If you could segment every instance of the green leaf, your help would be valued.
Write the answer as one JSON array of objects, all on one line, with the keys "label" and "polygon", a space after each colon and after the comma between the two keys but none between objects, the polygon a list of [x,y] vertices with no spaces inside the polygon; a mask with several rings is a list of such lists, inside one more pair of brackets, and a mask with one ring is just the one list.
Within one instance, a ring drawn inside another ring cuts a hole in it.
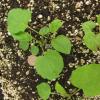
[{"label": "green leaf", "polygon": [[71,49],[71,45],[72,46],[70,41],[69,38],[63,35],[61,35],[57,36],[55,39],[54,38],[51,42],[52,47],[56,49],[58,51],[62,53],[69,54],[70,54]]},{"label": "green leaf", "polygon": [[93,51],[98,51],[96,50],[100,49],[100,33],[96,34],[95,34],[92,32],[89,33],[83,37],[84,42],[89,49]]},{"label": "green leaf", "polygon": [[100,41],[99,43],[100,39],[100,34],[99,36],[100,33],[96,34],[93,32],[93,28],[94,29],[96,25],[97,24],[91,21],[88,21],[82,24],[83,31],[85,32],[84,38],[83,36],[83,40],[86,45],[89,49],[93,51],[97,51],[98,49],[99,47],[100,49]]},{"label": "green leaf", "polygon": [[100,50],[100,33],[97,34],[95,39],[97,48],[99,48]]},{"label": "green leaf", "polygon": [[43,36],[47,34],[49,34],[49,32],[50,32],[48,27],[46,26],[42,28],[41,28],[39,32],[39,34]]},{"label": "green leaf", "polygon": [[31,12],[28,10],[23,9],[19,8],[15,8],[15,9],[10,10],[8,14],[8,20],[7,18],[8,27],[8,31],[12,34],[16,34],[16,33],[25,31],[26,27],[27,29],[28,23],[31,19]]},{"label": "green leaf", "polygon": [[97,22],[100,26],[100,14],[98,15],[96,15],[97,19]]},{"label": "green leaf", "polygon": [[33,45],[32,45],[30,49],[30,50],[33,55],[37,55],[39,52],[39,48],[37,46]]},{"label": "green leaf", "polygon": [[56,19],[52,21],[49,25],[50,32],[53,33],[57,32],[59,28],[63,25],[63,22],[61,20],[57,19]]},{"label": "green leaf", "polygon": [[80,89],[83,89],[83,91],[86,97],[87,96],[95,96],[100,95],[100,64],[88,64],[90,65],[85,65],[79,68],[78,68],[72,72],[72,74],[70,78],[70,80],[72,84]]},{"label": "green leaf", "polygon": [[35,64],[35,67],[38,74],[42,76],[40,77],[44,77],[42,78],[52,80],[58,78],[60,73],[61,73],[62,70],[64,66],[63,59],[61,55],[57,52],[54,50],[49,50],[43,54],[45,55],[43,56],[41,56],[37,57]]},{"label": "green leaf", "polygon": [[62,96],[65,97],[69,97],[69,95],[63,87],[62,87],[60,83],[56,82],[55,86],[55,90]]},{"label": "green leaf", "polygon": [[83,39],[84,42],[89,49],[93,51],[97,51],[98,49],[96,44],[96,40],[97,41],[95,37],[96,37],[94,33],[92,32],[88,32],[90,33],[86,33],[88,34],[84,36]]},{"label": "green leaf", "polygon": [[90,31],[91,33],[94,27],[95,29],[96,23],[92,21],[86,21],[88,22],[84,22],[82,25],[82,28],[85,33],[85,35],[90,33]]},{"label": "green leaf", "polygon": [[28,42],[32,40],[32,37],[29,33],[25,32],[20,32],[16,34],[14,34],[12,35],[15,40],[24,41],[28,41]]},{"label": "green leaf", "polygon": [[29,48],[29,42],[25,41],[20,41],[19,44],[19,48],[25,51]]},{"label": "green leaf", "polygon": [[47,100],[49,97],[51,93],[51,89],[49,85],[50,84],[44,83],[42,83],[37,86],[37,90],[39,95],[43,100]]}]

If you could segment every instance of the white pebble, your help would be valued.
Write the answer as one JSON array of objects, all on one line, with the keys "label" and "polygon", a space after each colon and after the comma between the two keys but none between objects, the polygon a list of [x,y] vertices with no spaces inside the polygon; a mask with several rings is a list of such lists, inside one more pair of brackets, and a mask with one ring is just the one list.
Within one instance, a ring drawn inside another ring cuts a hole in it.
[{"label": "white pebble", "polygon": [[16,75],[19,75],[20,73],[21,72],[17,72]]},{"label": "white pebble", "polygon": [[56,5],[56,9],[59,9],[61,7],[57,6]]},{"label": "white pebble", "polygon": [[10,31],[9,33],[8,31],[8,35],[11,35]]},{"label": "white pebble", "polygon": [[84,4],[88,5],[92,2],[90,1],[86,1],[86,3]]},{"label": "white pebble", "polygon": [[21,90],[21,87],[19,85],[18,90]]},{"label": "white pebble", "polygon": [[81,7],[81,3],[79,2],[77,2],[75,6],[76,9]]},{"label": "white pebble", "polygon": [[44,16],[41,14],[39,14],[38,17],[40,19]]},{"label": "white pebble", "polygon": [[27,70],[26,75],[29,75],[29,71],[28,72]]},{"label": "white pebble", "polygon": [[68,81],[67,82],[70,86],[70,81]]}]

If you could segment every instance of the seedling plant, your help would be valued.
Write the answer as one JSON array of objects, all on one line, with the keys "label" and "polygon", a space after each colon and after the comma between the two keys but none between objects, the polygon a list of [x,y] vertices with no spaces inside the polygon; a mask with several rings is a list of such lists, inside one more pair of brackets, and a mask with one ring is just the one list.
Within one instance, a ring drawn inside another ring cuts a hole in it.
[{"label": "seedling plant", "polygon": [[[7,21],[8,26],[8,30],[13,38],[19,42],[19,48],[20,48],[25,51],[28,50],[32,53],[32,56],[34,60],[32,60],[31,64],[32,66],[32,63],[35,68],[37,73],[43,78],[48,80],[48,82],[43,82],[36,86],[39,95],[43,100],[47,100],[49,98],[50,94],[53,94],[53,92],[51,92],[51,88],[48,83],[49,82],[55,80],[60,77],[60,73],[61,73],[64,67],[64,64],[63,59],[61,55],[61,53],[66,54],[64,55],[70,54],[71,49],[72,45],[69,38],[66,36],[57,34],[58,31],[62,26],[64,22],[59,19],[55,19],[50,23],[43,27],[38,31],[29,26],[29,21],[31,21],[31,14],[32,12],[28,10],[19,8],[16,8],[9,11]],[[72,84],[78,88],[83,90],[85,96],[93,96],[100,95],[100,70],[100,64],[92,64],[88,65],[85,65],[81,67],[80,67],[73,71],[71,76],[69,80],[70,80]],[[85,32],[85,36],[83,38],[85,43],[89,49],[97,51],[100,46],[99,40],[100,36],[99,34],[95,35],[92,29],[95,28],[96,25],[97,24],[91,21],[89,21],[82,24],[83,31]],[[75,94],[69,94],[59,82],[56,82],[55,87],[56,92],[62,96],[66,98],[66,97],[70,98],[70,97]],[[100,17],[98,14],[97,19],[97,21],[100,26]],[[31,32],[29,31],[26,30],[31,30]],[[92,43],[92,45],[89,44]],[[38,35],[38,39],[37,37]]]}]

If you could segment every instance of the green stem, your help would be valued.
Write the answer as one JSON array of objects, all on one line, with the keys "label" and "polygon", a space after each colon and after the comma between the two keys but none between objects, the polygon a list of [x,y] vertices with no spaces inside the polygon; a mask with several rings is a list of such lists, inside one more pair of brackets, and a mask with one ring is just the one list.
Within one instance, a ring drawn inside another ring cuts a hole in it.
[{"label": "green stem", "polygon": [[[42,50],[43,54],[44,53],[44,49],[42,43],[43,45],[42,41],[38,40],[34,37],[32,38],[37,41]],[[27,27],[33,31],[38,34],[38,31],[35,30],[29,26]]]},{"label": "green stem", "polygon": [[56,37],[57,33],[58,32],[56,32],[52,34],[51,37],[52,39]]},{"label": "green stem", "polygon": [[33,31],[38,34],[39,32],[29,26],[27,27]]},{"label": "green stem", "polygon": [[[72,94],[69,94],[67,100],[71,100],[71,97],[77,93],[80,89],[75,90]],[[54,92],[52,93],[50,94],[59,94]]]},{"label": "green stem", "polygon": [[76,94],[80,89],[78,89],[74,91],[70,96],[72,96]]}]

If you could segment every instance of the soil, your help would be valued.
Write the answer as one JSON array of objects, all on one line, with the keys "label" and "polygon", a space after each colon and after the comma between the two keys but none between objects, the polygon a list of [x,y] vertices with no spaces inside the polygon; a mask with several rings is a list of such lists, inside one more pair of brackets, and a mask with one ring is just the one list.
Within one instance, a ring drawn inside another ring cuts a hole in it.
[{"label": "soil", "polygon": [[[81,65],[93,63],[100,63],[100,51],[96,52],[93,52],[88,49],[82,41],[82,39],[84,35],[83,31],[81,29],[81,23],[82,23],[88,20],[94,20],[96,15],[100,13],[100,0],[1,0],[0,3],[0,100],[39,100],[39,97],[36,90],[36,87],[39,83],[47,81],[40,77],[36,72],[33,66],[31,66],[27,63],[27,59],[30,54],[28,51],[22,51],[18,46],[18,42],[13,39],[8,33],[7,30],[7,14],[9,10],[17,7],[30,9],[32,12],[32,21],[29,25],[34,28],[38,31],[41,27],[47,24],[53,20],[54,18],[58,18],[64,21],[64,25],[63,26],[58,32],[58,34],[62,34],[67,35],[70,39],[73,45],[72,50],[70,55],[62,55],[65,63],[65,66],[63,72],[61,73],[61,77],[51,83],[52,90],[55,91],[54,89],[54,85],[57,80],[61,83],[64,88],[70,93],[76,88],[68,81],[68,80],[73,70],[79,65]],[[82,90],[78,92],[72,97],[72,100],[100,100],[100,97],[86,98],[84,96]],[[56,94],[50,96],[49,100],[67,100],[62,97],[58,94]]]}]

